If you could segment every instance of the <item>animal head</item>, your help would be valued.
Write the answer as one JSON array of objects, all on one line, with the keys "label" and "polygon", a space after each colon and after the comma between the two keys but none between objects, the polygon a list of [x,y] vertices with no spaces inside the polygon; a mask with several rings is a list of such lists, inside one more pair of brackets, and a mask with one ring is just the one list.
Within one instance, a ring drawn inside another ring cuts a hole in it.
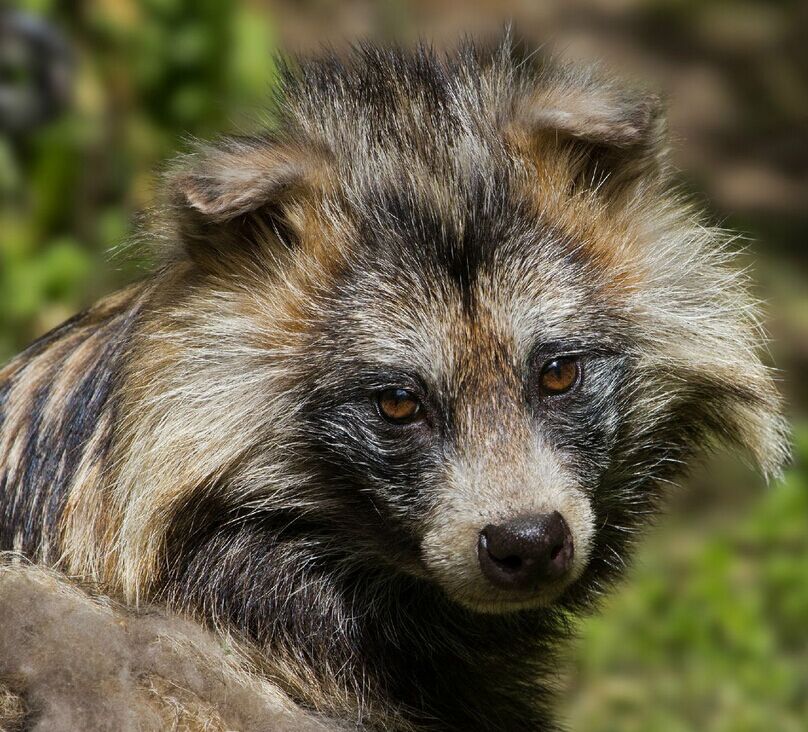
[{"label": "animal head", "polygon": [[483,612],[503,612],[585,597],[620,567],[631,535],[654,511],[661,491],[714,436],[744,448],[769,475],[785,458],[785,431],[771,374],[758,355],[761,338],[752,301],[722,232],[708,227],[671,187],[659,102],[582,71],[542,61],[516,62],[506,44],[491,53],[468,47],[444,59],[426,48],[414,53],[361,50],[348,61],[326,60],[285,72],[273,132],[200,147],[169,175],[171,239],[177,241],[172,288],[159,305],[172,328],[155,327],[131,374],[144,386],[130,405],[130,441],[139,448],[128,472],[134,498],[121,535],[133,548],[152,546],[166,516],[188,517],[190,496],[203,493],[229,521],[269,521],[357,567],[383,567],[437,584],[452,601]]}]

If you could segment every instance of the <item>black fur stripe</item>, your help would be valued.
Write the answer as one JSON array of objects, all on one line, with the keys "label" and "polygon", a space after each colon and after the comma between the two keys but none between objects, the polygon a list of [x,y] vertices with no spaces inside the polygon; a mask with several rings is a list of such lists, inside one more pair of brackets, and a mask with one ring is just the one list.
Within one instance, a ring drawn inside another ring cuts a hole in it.
[{"label": "black fur stripe", "polygon": [[[72,483],[90,442],[107,412],[115,410],[115,397],[122,361],[137,315],[137,306],[130,304],[122,309],[102,313],[92,310],[74,318],[40,339],[17,358],[21,368],[13,369],[6,382],[0,385],[0,446],[8,450],[7,439],[12,431],[18,431],[17,440],[21,440],[17,464],[9,464],[10,454],[0,454],[0,549],[17,549],[30,556],[40,559],[46,539],[52,541]],[[65,391],[61,404],[52,404],[55,385],[70,355],[78,348],[87,345],[87,339],[94,336],[98,341],[97,348],[88,358],[86,371]],[[30,390],[25,390],[25,380],[31,376],[34,366],[46,372]],[[103,464],[111,440],[107,434],[102,440],[103,448],[91,458]],[[9,399],[30,400],[30,405],[16,404],[13,417]]]}]

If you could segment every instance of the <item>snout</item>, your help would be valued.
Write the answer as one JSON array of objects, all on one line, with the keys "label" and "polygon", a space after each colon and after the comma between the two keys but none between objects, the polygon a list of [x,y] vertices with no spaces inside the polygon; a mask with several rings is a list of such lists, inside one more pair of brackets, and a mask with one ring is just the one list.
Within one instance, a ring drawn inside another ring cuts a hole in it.
[{"label": "snout", "polygon": [[544,584],[559,580],[568,574],[573,564],[574,546],[572,534],[567,523],[558,511],[549,513],[524,516],[502,524],[489,524],[480,533],[478,539],[478,559],[483,574],[490,583],[496,587],[508,590],[536,590]]}]

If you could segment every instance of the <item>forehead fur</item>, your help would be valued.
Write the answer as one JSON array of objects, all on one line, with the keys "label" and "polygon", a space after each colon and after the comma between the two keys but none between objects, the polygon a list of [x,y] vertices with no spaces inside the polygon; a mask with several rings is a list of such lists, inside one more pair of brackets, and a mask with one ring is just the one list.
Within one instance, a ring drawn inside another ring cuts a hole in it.
[{"label": "forehead fur", "polygon": [[[246,238],[269,241],[279,234],[299,239],[317,211],[315,229],[331,217],[329,239],[345,224],[366,231],[415,234],[403,246],[430,248],[453,279],[469,279],[502,246],[519,242],[527,253],[538,222],[557,231],[556,241],[610,268],[624,271],[608,274],[615,285],[635,282],[631,257],[622,256],[638,237],[629,224],[644,217],[623,212],[658,187],[663,173],[660,119],[654,101],[598,76],[593,70],[565,66],[539,56],[519,61],[509,38],[497,47],[483,48],[469,43],[445,57],[422,45],[414,50],[361,47],[347,59],[328,57],[285,68],[275,94],[276,121],[271,132],[251,138],[228,138],[183,160],[171,177],[171,190],[189,213],[177,217],[184,247],[203,255],[228,251],[231,259],[243,256],[238,242]],[[353,242],[352,232],[333,243],[332,248]],[[323,259],[335,258],[328,246],[319,246]]]},{"label": "forehead fur", "polygon": [[[191,206],[205,208],[213,220],[222,218],[222,207],[242,217],[251,207],[280,211],[293,230],[288,235],[303,238],[329,269],[338,265],[339,248],[374,243],[379,250],[394,244],[399,259],[409,250],[419,256],[418,268],[434,266],[462,286],[470,284],[480,269],[510,257],[511,265],[500,269],[510,275],[537,271],[531,259],[547,270],[552,255],[600,265],[589,280],[600,279],[617,299],[643,275],[632,248],[642,237],[635,224],[653,216],[663,175],[660,130],[652,102],[597,76],[591,69],[576,69],[539,58],[519,62],[508,40],[489,50],[469,45],[445,57],[424,46],[412,51],[362,47],[348,59],[326,58],[286,68],[277,92],[277,123],[271,135],[246,141],[227,141],[201,152],[185,194]],[[256,216],[252,236],[272,238],[280,218]],[[205,228],[202,233],[208,240],[227,235]]]},{"label": "forehead fur", "polygon": [[[470,44],[445,57],[424,46],[412,51],[362,47],[350,59],[320,59],[286,71],[278,95],[280,126],[295,138],[302,136],[330,150],[339,186],[349,200],[360,203],[368,192],[380,187],[411,188],[431,193],[447,217],[453,214],[452,202],[483,180],[533,180],[536,165],[548,176],[579,174],[582,157],[604,159],[600,176],[609,172],[606,153],[629,160],[642,157],[659,142],[656,108],[652,97],[642,97],[597,76],[592,69],[568,67],[540,57],[520,62],[507,38],[499,47],[484,49]],[[569,179],[560,183],[568,189]]]}]

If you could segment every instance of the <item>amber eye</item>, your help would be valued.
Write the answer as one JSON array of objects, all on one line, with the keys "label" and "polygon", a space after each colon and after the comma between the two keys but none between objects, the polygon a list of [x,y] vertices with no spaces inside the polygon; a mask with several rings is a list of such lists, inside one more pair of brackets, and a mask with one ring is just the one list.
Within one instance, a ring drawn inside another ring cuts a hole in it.
[{"label": "amber eye", "polygon": [[419,400],[412,392],[401,388],[390,388],[379,393],[377,399],[378,408],[381,415],[390,422],[396,424],[406,424],[414,422],[421,417],[422,408]]},{"label": "amber eye", "polygon": [[579,383],[581,369],[578,359],[574,357],[560,357],[543,364],[540,375],[540,384],[542,393],[553,396],[565,393]]}]

